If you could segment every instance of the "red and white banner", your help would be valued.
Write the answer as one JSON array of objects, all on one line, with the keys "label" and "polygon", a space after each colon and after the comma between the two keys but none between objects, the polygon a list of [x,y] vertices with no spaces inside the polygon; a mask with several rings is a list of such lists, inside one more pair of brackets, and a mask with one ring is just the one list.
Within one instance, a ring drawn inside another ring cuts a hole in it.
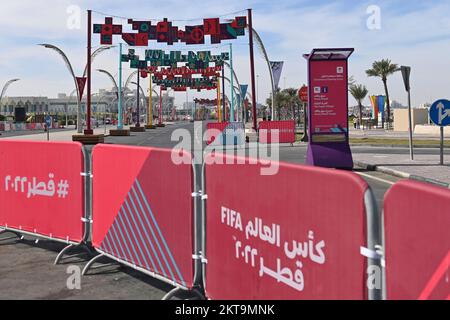
[{"label": "red and white banner", "polygon": [[80,243],[83,239],[84,227],[82,220],[84,216],[84,190],[82,172],[84,172],[84,161],[82,151],[82,147],[80,143],[15,141],[1,140],[0,145],[0,226],[15,230],[24,231],[35,234],[66,242]]},{"label": "red and white banner", "polygon": [[245,142],[245,126],[243,122],[224,122],[220,123],[207,123],[207,145],[211,145],[214,144],[215,146],[222,145],[243,145]]},{"label": "red and white banner", "polygon": [[93,150],[93,198],[93,246],[114,258],[155,274],[170,282],[190,289],[193,284],[193,225],[192,176],[191,155],[186,153],[181,154],[185,164],[176,165],[171,158],[172,154],[171,150],[118,146],[98,145]]},{"label": "red and white banner", "polygon": [[[260,175],[265,163],[252,164],[248,159],[241,159],[216,153],[206,157],[206,192],[208,196],[206,207],[206,295],[212,299],[252,300],[355,299],[367,299],[366,274],[367,259],[360,254],[362,247],[366,247],[367,239],[366,213],[364,196],[369,186],[357,175],[347,172],[280,163],[278,174],[271,176]],[[215,158],[217,164],[211,164]]]},{"label": "red and white banner", "polygon": [[228,126],[230,124],[227,122],[223,122],[221,123],[207,123],[207,145],[210,145],[216,141],[223,133]]},{"label": "red and white banner", "polygon": [[410,181],[402,181],[390,189],[386,195],[384,208],[385,224],[387,300],[450,300],[450,286],[448,281],[450,264],[450,190],[422,183]]},{"label": "red and white banner", "polygon": [[266,121],[260,122],[259,129],[259,142],[268,144],[275,143],[295,143],[295,120],[290,120],[288,121]]}]

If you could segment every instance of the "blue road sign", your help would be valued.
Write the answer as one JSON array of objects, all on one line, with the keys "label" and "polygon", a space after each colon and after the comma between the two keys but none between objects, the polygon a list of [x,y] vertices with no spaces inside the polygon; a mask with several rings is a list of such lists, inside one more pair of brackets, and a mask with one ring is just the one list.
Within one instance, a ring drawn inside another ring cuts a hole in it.
[{"label": "blue road sign", "polygon": [[450,101],[443,99],[437,101],[431,106],[430,111],[430,118],[434,124],[435,124],[442,127],[449,126],[450,124]]},{"label": "blue road sign", "polygon": [[47,115],[45,118],[45,122],[48,128],[50,128],[52,123],[52,119],[50,115]]}]

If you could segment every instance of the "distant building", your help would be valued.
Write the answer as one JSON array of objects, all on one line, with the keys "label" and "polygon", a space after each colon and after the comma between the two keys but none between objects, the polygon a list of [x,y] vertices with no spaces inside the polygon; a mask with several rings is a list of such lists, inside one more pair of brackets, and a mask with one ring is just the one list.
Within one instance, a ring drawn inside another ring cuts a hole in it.
[{"label": "distant building", "polygon": [[408,107],[406,106],[404,106],[400,103],[398,101],[392,100],[391,104],[391,108],[394,109],[403,109]]},{"label": "distant building", "polygon": [[[46,113],[53,114],[76,115],[78,107],[77,101],[76,90],[69,96],[64,93],[58,93],[57,98],[39,97],[28,96],[20,97],[6,97],[2,99],[0,106],[0,114],[7,116],[14,115],[14,109],[18,107],[24,107],[28,114],[42,114]],[[91,99],[92,113],[118,113],[118,102],[116,90],[110,90],[100,89],[98,93],[93,94]],[[125,110],[136,108],[136,90],[125,89],[123,95],[123,106]],[[164,110],[173,108],[174,104],[174,98],[165,94],[163,97],[163,104]],[[142,97],[141,93],[141,109],[144,114],[148,108],[148,96]],[[155,108],[159,105],[159,96],[154,95],[152,100]],[[86,98],[83,98],[81,105],[82,111],[84,114],[86,110]]]}]

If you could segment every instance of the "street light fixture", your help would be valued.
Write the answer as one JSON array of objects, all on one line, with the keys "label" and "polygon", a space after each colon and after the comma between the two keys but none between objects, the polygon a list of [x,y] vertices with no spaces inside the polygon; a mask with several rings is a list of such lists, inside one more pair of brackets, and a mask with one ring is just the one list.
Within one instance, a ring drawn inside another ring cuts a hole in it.
[{"label": "street light fixture", "polygon": [[[145,102],[145,94],[143,89],[141,85],[136,82],[130,82],[135,85],[136,85],[138,89],[141,92],[142,96],[142,100],[143,98]],[[140,113],[141,99],[139,99],[139,101],[137,103],[138,110],[137,113],[138,117],[140,117]],[[140,125],[140,119],[139,118],[137,122],[139,125],[138,128]]]},{"label": "street light fixture", "polygon": [[[73,78],[76,90],[77,90],[77,103],[78,107],[77,118],[77,125],[78,133],[82,133],[82,118],[81,101],[82,97],[80,97],[80,92],[78,82],[71,63],[64,51],[56,46],[49,44],[38,44],[45,48],[50,49],[56,52],[60,55]],[[114,46],[102,46],[93,52],[91,56],[91,63],[93,63],[93,60],[101,53],[107,50],[114,48]],[[85,78],[87,73],[87,66],[86,66],[83,74],[83,78]]]},{"label": "street light fixture", "polygon": [[1,113],[2,101],[2,100],[8,89],[11,84],[20,80],[21,79],[13,79],[8,81],[7,81],[4,86],[1,92],[0,97],[0,111]]}]

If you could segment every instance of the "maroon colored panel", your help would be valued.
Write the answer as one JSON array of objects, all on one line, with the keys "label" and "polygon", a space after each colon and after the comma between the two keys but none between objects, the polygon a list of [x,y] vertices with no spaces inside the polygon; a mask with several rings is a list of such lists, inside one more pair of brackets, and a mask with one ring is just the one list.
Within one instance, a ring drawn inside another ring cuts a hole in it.
[{"label": "maroon colored panel", "polygon": [[219,18],[215,18],[213,19],[204,19],[204,29],[205,35],[220,35],[220,20]]},{"label": "maroon colored panel", "polygon": [[[84,170],[84,162],[81,144],[70,142],[50,142],[12,141],[2,140],[0,144],[0,174],[2,181],[0,189],[0,226],[25,231],[63,241],[69,241],[79,243],[83,240],[84,226],[81,220],[84,216],[84,183],[81,174]],[[32,158],[32,165],[29,164]]]},{"label": "maroon colored panel", "polygon": [[[367,247],[366,216],[364,197],[368,187],[367,183],[354,173],[274,162],[270,163],[214,153],[206,157],[206,192],[208,196],[206,218],[206,293],[208,298],[219,300],[326,300],[334,299],[345,300],[368,299],[366,260],[360,253],[361,247]],[[249,193],[248,185],[252,186]]]},{"label": "maroon colored panel", "polygon": [[402,181],[393,186],[385,196],[384,208],[386,271],[387,300],[445,300],[450,298],[450,287],[448,281],[448,274],[450,266],[450,236],[449,232],[450,220],[450,190],[428,184],[411,181]]},{"label": "maroon colored panel", "polygon": [[94,196],[93,213],[96,219],[93,228],[93,246],[120,260],[130,263],[185,287],[193,288],[193,232],[192,177],[191,154],[175,151],[183,160],[183,164],[175,164],[172,158],[172,150],[133,147],[98,145],[93,152]]}]

